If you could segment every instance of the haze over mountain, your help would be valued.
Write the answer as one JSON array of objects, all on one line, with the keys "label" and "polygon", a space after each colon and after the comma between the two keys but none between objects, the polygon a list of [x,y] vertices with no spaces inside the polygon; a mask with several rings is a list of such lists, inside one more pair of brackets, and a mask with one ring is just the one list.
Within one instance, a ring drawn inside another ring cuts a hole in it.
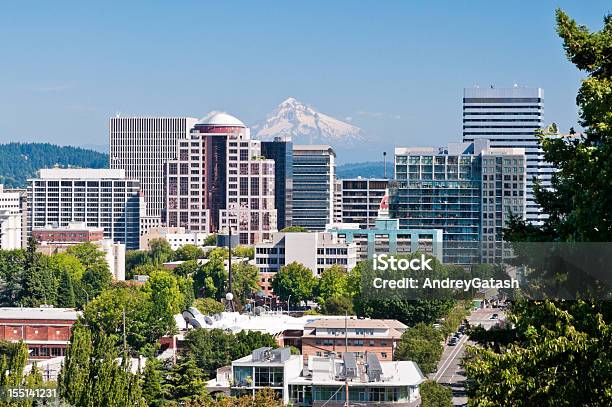
[{"label": "haze over mountain", "polygon": [[275,108],[268,116],[266,120],[251,126],[253,137],[263,140],[271,140],[279,136],[283,137],[290,136],[295,144],[329,144],[336,148],[354,148],[362,146],[368,141],[364,131],[360,128],[320,112],[311,106],[289,97]]}]

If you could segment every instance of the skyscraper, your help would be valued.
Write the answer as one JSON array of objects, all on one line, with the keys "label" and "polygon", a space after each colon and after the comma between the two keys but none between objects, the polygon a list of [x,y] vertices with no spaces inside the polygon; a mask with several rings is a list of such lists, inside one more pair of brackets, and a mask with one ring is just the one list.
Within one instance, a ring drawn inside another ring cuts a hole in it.
[{"label": "skyscraper", "polygon": [[482,261],[497,262],[510,255],[501,245],[501,230],[510,213],[523,214],[525,205],[525,157],[523,149],[491,148],[488,140],[477,140],[472,143],[451,143],[447,147],[435,148],[431,147],[395,148],[395,181],[391,189],[390,200],[390,217],[400,219],[400,227],[408,229],[443,229],[443,262],[465,265],[475,264]]},{"label": "skyscraper", "polygon": [[197,119],[185,117],[112,117],[109,124],[110,134],[110,169],[124,169],[126,177],[139,180],[146,205],[146,214],[142,214],[143,226],[147,227],[158,226],[165,203],[163,192],[164,171],[164,162],[175,158],[177,141],[186,139]]},{"label": "skyscraper", "polygon": [[123,243],[129,251],[139,248],[139,220],[142,197],[138,180],[126,178],[124,169],[55,169],[41,169],[39,177],[28,180],[28,204],[30,221],[28,223],[29,233],[35,228],[42,228],[50,225],[62,227],[72,222],[84,222],[87,227],[103,227],[105,239],[111,239],[117,243]]},{"label": "skyscraper", "polygon": [[293,145],[293,225],[304,227],[311,231],[325,231],[325,225],[333,222],[335,169],[335,153],[330,145]]},{"label": "skyscraper", "polygon": [[279,230],[292,225],[293,176],[293,145],[290,137],[277,137],[272,141],[261,141],[261,153],[266,158],[274,160],[275,164],[275,201],[277,212],[277,229]]},{"label": "skyscraper", "polygon": [[217,232],[225,230],[230,226],[238,236],[241,244],[253,244],[269,237],[270,233],[276,231],[277,220],[274,199],[274,161],[262,157],[260,140],[250,140],[250,131],[239,119],[224,113],[213,113],[198,121],[191,131],[188,139],[178,141],[176,159],[168,161],[166,165],[165,188],[166,201],[165,218],[168,227],[182,227],[193,232]]},{"label": "skyscraper", "polygon": [[540,181],[543,187],[549,187],[552,174],[554,170],[552,166],[544,161],[543,154],[535,132],[543,127],[543,90],[539,88],[529,88],[515,86],[511,88],[465,88],[463,100],[463,142],[470,142],[480,138],[489,139],[491,147],[524,148],[527,161],[527,201],[526,220],[537,225],[547,217],[534,200],[533,189],[533,181],[534,177]]}]

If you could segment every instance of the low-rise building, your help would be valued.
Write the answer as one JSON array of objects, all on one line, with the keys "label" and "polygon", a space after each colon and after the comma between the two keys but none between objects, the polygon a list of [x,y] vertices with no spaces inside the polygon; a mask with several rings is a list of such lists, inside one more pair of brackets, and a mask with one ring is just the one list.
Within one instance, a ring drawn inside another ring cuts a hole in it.
[{"label": "low-rise building", "polygon": [[94,244],[104,255],[110,271],[115,280],[125,280],[125,245],[112,240],[104,238],[104,229],[100,227],[92,227],[83,222],[70,222],[65,226],[61,227],[49,225],[45,227],[32,229],[32,237],[36,239],[37,243],[37,251],[46,255],[50,255],[64,252],[74,245],[88,242]]},{"label": "low-rise building", "polygon": [[47,359],[64,355],[71,336],[71,328],[81,313],[71,308],[57,308],[47,307],[33,308],[9,307],[0,309],[0,340],[15,342],[22,341],[28,346],[30,359]]},{"label": "low-rise building", "polygon": [[200,247],[206,247],[207,240],[210,236],[210,233],[200,232],[189,232],[183,227],[150,227],[140,238],[140,250],[149,250],[149,242],[154,239],[163,239],[167,241],[172,249],[176,250],[188,244]]},{"label": "low-rise building", "polygon": [[336,235],[339,242],[343,242],[355,244],[357,249],[357,261],[372,259],[375,254],[409,254],[417,251],[429,254],[442,261],[443,251],[443,231],[439,229],[400,229],[399,220],[379,218],[375,222],[374,229],[361,229],[359,224],[336,224],[328,225],[327,231]]},{"label": "low-rise building", "polygon": [[255,245],[255,263],[263,277],[267,281],[259,283],[261,288],[265,293],[272,293],[268,279],[282,267],[293,262],[300,263],[309,269],[316,275],[322,274],[324,270],[334,265],[338,265],[350,271],[357,263],[357,248],[355,244],[338,239],[335,234],[324,232],[278,232],[273,234],[271,239]]},{"label": "low-rise building", "polygon": [[267,348],[253,350],[252,354],[232,362],[231,368],[227,367],[218,370],[216,379],[207,382],[207,389],[210,394],[224,393],[239,396],[247,395],[253,397],[257,391],[267,387],[273,389],[285,405],[322,407],[323,406],[334,406],[357,405],[415,407],[421,404],[419,386],[426,379],[417,364],[410,361],[380,361],[375,353],[369,353],[365,359],[361,359],[351,352],[345,353],[342,358],[330,357],[310,357],[306,366],[300,355],[291,355],[288,348],[275,349]]},{"label": "low-rise building", "polygon": [[407,326],[396,320],[370,319],[341,318],[333,319],[317,319],[305,325],[302,340],[302,354],[305,360],[310,356],[328,356],[334,354],[340,356],[346,352],[352,352],[359,357],[364,357],[368,353],[375,353],[381,360],[388,361],[392,360],[396,346]]}]

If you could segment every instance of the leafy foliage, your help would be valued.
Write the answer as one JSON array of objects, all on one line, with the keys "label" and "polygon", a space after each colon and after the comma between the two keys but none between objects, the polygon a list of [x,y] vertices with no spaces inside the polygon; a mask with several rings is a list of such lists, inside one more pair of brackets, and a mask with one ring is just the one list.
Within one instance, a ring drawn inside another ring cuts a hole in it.
[{"label": "leafy foliage", "polygon": [[266,346],[273,347],[277,346],[274,338],[270,335],[258,332],[241,332],[235,335],[218,329],[209,330],[201,329],[196,329],[188,332],[185,339],[187,353],[193,357],[197,365],[204,373],[207,378],[214,377],[217,368],[228,365],[234,360],[245,356],[252,352],[254,349]]},{"label": "leafy foliage", "polygon": [[[486,348],[470,348],[465,362],[471,406],[518,405],[581,405],[604,406],[612,405],[611,312],[610,302],[580,301],[519,301],[512,307],[509,319],[515,326],[493,331],[475,331],[475,336]],[[603,30],[595,33],[578,24],[561,10],[556,10],[557,31],[562,39],[568,59],[589,76],[583,81],[577,97],[577,103],[580,109],[580,124],[586,129],[581,137],[563,138],[546,135],[541,136],[545,159],[560,170],[552,176],[552,189],[535,188],[536,200],[549,215],[542,226],[529,225],[518,219],[513,219],[504,234],[507,240],[523,242],[596,242],[612,240],[612,92],[612,16],[605,17]],[[568,278],[561,270],[552,270],[557,272],[556,279]]]},{"label": "leafy foliage", "polygon": [[421,397],[421,407],[448,407],[452,406],[452,393],[451,389],[431,380],[427,380],[420,385],[419,389]]},{"label": "leafy foliage", "polygon": [[441,357],[443,350],[441,332],[432,326],[423,323],[419,323],[413,327],[409,328],[403,333],[395,353],[396,360],[407,360],[416,362],[425,375],[436,371],[438,363]]},{"label": "leafy foliage", "polygon": [[313,275],[312,271],[297,262],[294,262],[281,268],[276,274],[272,282],[272,286],[275,294],[282,300],[287,301],[290,295],[294,303],[298,303],[302,301],[306,301],[313,298],[313,293],[318,281]]}]

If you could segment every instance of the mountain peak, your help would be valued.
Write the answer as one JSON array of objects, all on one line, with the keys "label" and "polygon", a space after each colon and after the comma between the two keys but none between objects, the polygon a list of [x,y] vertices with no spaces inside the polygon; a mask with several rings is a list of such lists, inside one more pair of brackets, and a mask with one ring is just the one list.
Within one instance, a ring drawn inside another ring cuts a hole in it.
[{"label": "mountain peak", "polygon": [[289,97],[282,102],[270,113],[265,121],[251,126],[256,138],[263,140],[271,140],[275,137],[291,137],[296,144],[309,144],[352,145],[358,142],[365,141],[365,134],[361,128],[319,112],[311,106],[305,104],[292,97]]}]

